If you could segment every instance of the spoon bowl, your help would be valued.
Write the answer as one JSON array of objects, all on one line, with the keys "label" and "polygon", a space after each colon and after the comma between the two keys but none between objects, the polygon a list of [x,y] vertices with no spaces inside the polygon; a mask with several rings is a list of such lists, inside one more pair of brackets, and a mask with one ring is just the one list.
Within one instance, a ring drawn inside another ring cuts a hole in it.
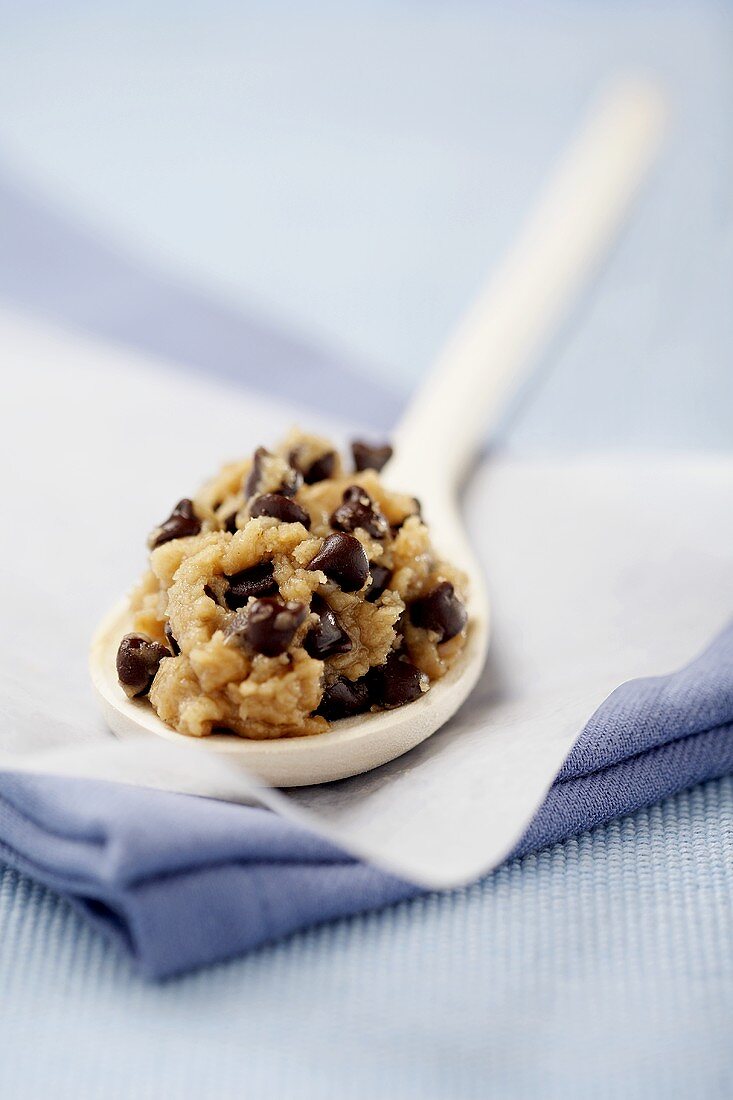
[{"label": "spoon bowl", "polygon": [[116,655],[121,637],[134,629],[128,600],[121,601],[101,623],[91,645],[90,670],[93,686],[107,724],[118,737],[138,737],[147,733],[186,746],[198,746],[226,757],[269,786],[298,787],[334,781],[369,771],[406,753],[434,733],[452,717],[474,688],[485,663],[489,641],[489,606],[482,570],[470,547],[455,500],[444,476],[430,472],[430,466],[420,461],[421,446],[401,447],[402,427],[395,434],[395,455],[381,474],[385,484],[396,490],[409,486],[417,491],[434,543],[442,556],[463,570],[467,577],[466,609],[468,618],[465,646],[447,673],[417,700],[391,710],[384,710],[336,721],[325,734],[252,740],[222,731],[199,739],[176,731],[161,720],[146,699],[127,698],[117,680]]},{"label": "spoon bowl", "polygon": [[100,625],[92,643],[90,659],[91,678],[103,714],[111,730],[119,737],[138,737],[145,733],[187,746],[197,745],[237,762],[266,785],[282,787],[304,786],[337,780],[368,771],[401,756],[443,726],[465,700],[480,677],[488,645],[488,615],[476,599],[468,601],[469,622],[464,650],[445,676],[418,700],[395,709],[339,720],[327,732],[310,736],[254,740],[220,732],[200,739],[181,734],[163,723],[145,699],[127,699],[117,681],[115,660],[120,638],[132,628],[130,609],[126,600],[116,606]]}]

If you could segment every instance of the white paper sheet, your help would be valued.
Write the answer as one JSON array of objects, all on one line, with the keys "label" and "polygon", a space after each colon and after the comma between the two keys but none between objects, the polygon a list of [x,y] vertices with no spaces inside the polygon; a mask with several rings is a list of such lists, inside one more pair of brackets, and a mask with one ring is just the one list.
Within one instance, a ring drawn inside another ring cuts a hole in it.
[{"label": "white paper sheet", "polygon": [[[261,791],[255,796],[280,812],[295,816],[357,853],[420,883],[442,887],[471,880],[500,861],[519,839],[586,719],[616,685],[630,677],[667,672],[690,659],[730,617],[733,606],[733,462],[720,457],[598,457],[577,460],[494,460],[477,471],[465,497],[466,519],[485,560],[492,598],[493,629],[491,654],[485,677],[469,702],[447,727],[406,756],[370,774],[330,785],[290,792]],[[9,314],[0,314],[0,355],[5,383],[0,419],[3,471],[3,630],[0,642],[2,690],[1,765],[97,776],[241,800],[252,799],[257,786],[240,769],[196,747],[182,752],[163,744],[120,745],[105,731],[94,705],[86,669],[88,643],[97,620],[144,568],[145,534],[180,496],[188,494],[221,462],[275,439],[300,417],[284,400],[270,403],[101,345],[38,327]],[[308,417],[308,425],[344,438],[346,428]]]}]

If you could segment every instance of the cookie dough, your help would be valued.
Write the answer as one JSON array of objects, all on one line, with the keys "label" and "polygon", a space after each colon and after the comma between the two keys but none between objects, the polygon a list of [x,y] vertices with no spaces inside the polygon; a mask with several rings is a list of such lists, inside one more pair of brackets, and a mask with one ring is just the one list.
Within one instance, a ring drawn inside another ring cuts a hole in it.
[{"label": "cookie dough", "polygon": [[336,719],[410,703],[446,672],[465,644],[465,577],[436,556],[416,499],[385,489],[378,472],[391,455],[390,447],[353,443],[353,469],[347,473],[341,456],[328,440],[295,431],[274,451],[259,448],[250,459],[228,464],[192,499],[184,498],[151,535],[149,569],[132,595],[133,631],[121,640],[116,662],[120,686],[131,697],[145,696],[161,719],[181,733],[201,737],[219,730],[257,739],[322,733]]}]

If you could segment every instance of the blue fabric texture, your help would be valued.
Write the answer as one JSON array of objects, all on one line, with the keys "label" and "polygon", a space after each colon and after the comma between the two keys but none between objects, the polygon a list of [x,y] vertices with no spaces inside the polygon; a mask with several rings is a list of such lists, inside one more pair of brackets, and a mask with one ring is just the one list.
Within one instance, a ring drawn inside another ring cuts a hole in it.
[{"label": "blue fabric texture", "polygon": [[[317,922],[382,906],[418,894],[416,887],[355,861],[330,844],[264,810],[92,781],[7,775],[0,782],[0,833],[3,857],[11,865],[69,897],[97,926],[117,940],[147,976],[161,977],[225,958]],[[733,771],[733,624],[698,658],[674,675],[630,682],[617,689],[593,716],[515,854],[524,854],[701,782]]]},{"label": "blue fabric texture", "polygon": [[733,1007],[733,776],[716,780],[524,858],[512,860],[477,884],[448,893],[423,895],[376,912],[320,924],[239,958],[164,982],[141,981],[122,956],[59,896],[8,867],[0,872],[0,1092],[13,1100],[170,1100],[269,1098],[273,1100],[713,1100],[730,1100],[733,1090],[730,1041]]}]

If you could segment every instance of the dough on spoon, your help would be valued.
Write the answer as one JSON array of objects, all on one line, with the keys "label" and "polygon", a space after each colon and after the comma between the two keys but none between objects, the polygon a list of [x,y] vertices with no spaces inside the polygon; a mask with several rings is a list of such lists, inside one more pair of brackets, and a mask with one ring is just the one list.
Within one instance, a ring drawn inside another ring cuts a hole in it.
[{"label": "dough on spoon", "polygon": [[150,567],[131,597],[134,632],[121,640],[117,661],[121,689],[131,696],[146,696],[160,718],[181,733],[199,737],[222,730],[257,739],[322,733],[337,718],[412,702],[442,676],[463,647],[466,632],[465,577],[436,556],[415,498],[386,490],[378,474],[391,450],[354,443],[355,471],[346,474],[342,458],[328,440],[294,431],[272,452],[260,447],[250,459],[226,465],[193,499],[185,498],[150,536]]}]

